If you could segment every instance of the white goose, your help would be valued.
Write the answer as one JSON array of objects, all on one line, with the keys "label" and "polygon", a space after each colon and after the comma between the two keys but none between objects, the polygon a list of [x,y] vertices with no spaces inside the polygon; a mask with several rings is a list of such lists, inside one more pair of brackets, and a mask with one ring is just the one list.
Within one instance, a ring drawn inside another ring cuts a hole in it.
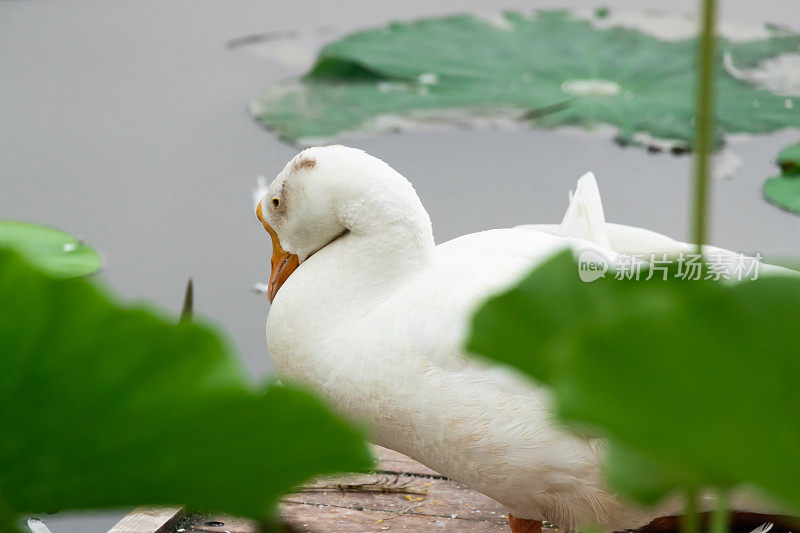
[{"label": "white goose", "polygon": [[543,391],[511,370],[471,358],[463,350],[470,314],[480,301],[520,279],[532,266],[564,248],[593,250],[613,264],[619,253],[693,251],[691,246],[643,229],[605,223],[595,178],[589,173],[580,180],[562,224],[481,231],[435,246],[429,217],[410,183],[386,163],[359,150],[339,145],[306,149],[284,167],[259,203],[256,213],[272,237],[273,253],[268,295],[272,302],[266,329],[269,352],[279,378],[306,384],[333,403],[346,417],[369,424],[374,442],[408,455],[435,470],[483,492],[508,508],[513,532],[538,531],[544,519],[569,529],[592,525],[613,531],[643,526],[656,517],[679,514],[682,502],[673,500],[651,510],[622,503],[607,489],[601,474],[602,442],[569,434],[551,419]]}]

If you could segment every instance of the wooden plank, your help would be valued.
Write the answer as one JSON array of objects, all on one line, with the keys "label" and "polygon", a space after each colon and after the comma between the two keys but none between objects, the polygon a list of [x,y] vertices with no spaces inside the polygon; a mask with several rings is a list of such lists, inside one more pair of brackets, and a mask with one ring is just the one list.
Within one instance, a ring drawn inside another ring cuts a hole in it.
[{"label": "wooden plank", "polygon": [[127,515],[111,529],[108,533],[170,533],[172,532],[182,516],[182,508],[178,507],[141,507],[136,509]]},{"label": "wooden plank", "polygon": [[[508,522],[503,506],[481,494],[451,480],[403,475],[393,476],[371,474],[345,478],[341,481],[349,488],[340,491],[335,488],[325,491],[305,491],[285,496],[283,502],[316,506],[330,506],[398,513],[412,507],[413,514],[480,519]],[[388,492],[381,492],[371,487],[387,486]],[[371,489],[364,491],[357,488],[359,483]]]},{"label": "wooden plank", "polygon": [[[280,507],[282,516],[288,525],[296,531],[335,531],[350,532],[403,530],[408,531],[483,532],[508,530],[507,514],[501,505],[485,496],[443,476],[406,456],[397,452],[376,446],[373,451],[378,459],[377,473],[342,477],[337,480],[320,480],[313,485],[314,490],[307,490],[284,497]],[[327,486],[328,490],[320,490],[319,486]]]},{"label": "wooden plank", "polygon": [[[438,531],[456,533],[482,533],[500,531],[508,532],[508,522],[504,520],[497,522],[478,519],[473,520],[461,518],[454,519],[449,517],[407,514],[390,514],[380,511],[331,506],[325,507],[292,503],[283,503],[281,507],[282,516],[288,526],[288,530],[297,533],[360,533],[374,531],[390,531],[423,532]],[[255,523],[223,516],[204,516],[183,524],[186,532],[201,533],[259,533]]]},{"label": "wooden plank", "polygon": [[368,509],[356,509],[345,507],[324,507],[294,503],[284,503],[281,507],[282,516],[295,532],[341,532],[390,531],[425,532],[480,533],[495,531],[508,531],[508,520],[494,520],[459,518],[437,515],[405,513],[390,513]]}]

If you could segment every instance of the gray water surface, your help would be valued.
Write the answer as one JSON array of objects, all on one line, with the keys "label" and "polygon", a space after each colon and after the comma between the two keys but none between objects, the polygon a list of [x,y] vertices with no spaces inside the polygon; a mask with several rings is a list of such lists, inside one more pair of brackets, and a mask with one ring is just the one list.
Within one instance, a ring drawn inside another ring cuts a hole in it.
[{"label": "gray water surface", "polygon": [[[178,312],[186,279],[194,277],[196,311],[226,331],[248,374],[256,381],[271,373],[264,340],[266,298],[251,291],[253,283],[265,279],[269,252],[268,238],[252,213],[251,194],[257,174],[272,178],[297,150],[257,126],[246,112],[247,103],[264,89],[307,68],[302,59],[314,56],[299,39],[294,56],[286,52],[276,62],[242,48],[226,49],[225,42],[244,35],[291,30],[317,40],[394,19],[455,12],[541,7],[594,7],[602,3],[579,0],[559,2],[425,1],[240,1],[139,0],[114,2],[0,1],[0,217],[54,225],[77,234],[104,254],[102,278],[123,299],[144,300]],[[605,139],[533,130],[450,130],[442,129],[347,141],[380,157],[412,180],[431,216],[438,242],[474,231],[525,223],[559,222],[576,179],[588,169],[596,172],[609,221],[646,227],[684,240],[688,237],[690,159],[617,146]],[[798,140],[798,132],[781,132],[731,146],[744,163],[729,180],[714,182],[712,215],[714,243],[729,248],[767,254],[800,255],[800,219],[765,203],[759,194],[764,178],[776,173],[773,160],[779,148]],[[766,20],[783,23],[800,20],[797,0],[729,1],[724,3],[724,17],[747,22]],[[43,517],[55,533],[102,533],[120,517],[122,511],[95,515]],[[655,8],[691,14],[696,1],[602,1],[616,9],[642,10]]]}]

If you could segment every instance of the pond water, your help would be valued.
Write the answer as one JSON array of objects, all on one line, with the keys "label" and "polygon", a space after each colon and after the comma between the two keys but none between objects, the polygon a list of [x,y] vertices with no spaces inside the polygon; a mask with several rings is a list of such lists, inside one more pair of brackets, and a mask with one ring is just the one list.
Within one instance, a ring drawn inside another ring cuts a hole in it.
[{"label": "pond water", "polygon": [[[501,7],[489,0],[376,2],[366,1],[169,1],[141,0],[124,2],[0,2],[0,217],[55,225],[79,236],[102,252],[106,261],[101,276],[124,299],[144,300],[178,312],[186,279],[194,278],[196,312],[226,331],[253,381],[271,373],[264,340],[265,297],[252,291],[253,284],[266,278],[269,249],[268,238],[252,213],[251,192],[260,173],[271,179],[297,150],[256,126],[247,113],[247,103],[271,84],[302,72],[318,44],[331,36],[394,19],[461,11],[492,11]],[[609,221],[646,227],[681,239],[688,238],[690,158],[619,147],[604,138],[530,130],[463,130],[439,129],[345,141],[379,156],[412,180],[431,216],[438,243],[468,232],[525,223],[560,221],[574,180],[588,169],[596,172]],[[777,173],[772,161],[780,148],[798,139],[797,132],[783,132],[730,145],[742,162],[729,179],[716,181],[713,187],[713,243],[729,248],[775,256],[800,256],[800,219],[767,204],[759,194],[764,178]],[[797,0],[772,0],[766,3],[726,1],[724,16],[734,20],[800,21]],[[104,532],[120,517],[122,512],[44,517],[55,533]],[[272,54],[224,46],[230,39],[269,31],[296,33],[299,37]],[[691,14],[696,2],[685,0],[670,2],[631,0],[606,3],[615,9],[664,9]],[[508,0],[502,8],[598,6],[594,1],[537,2]]]}]

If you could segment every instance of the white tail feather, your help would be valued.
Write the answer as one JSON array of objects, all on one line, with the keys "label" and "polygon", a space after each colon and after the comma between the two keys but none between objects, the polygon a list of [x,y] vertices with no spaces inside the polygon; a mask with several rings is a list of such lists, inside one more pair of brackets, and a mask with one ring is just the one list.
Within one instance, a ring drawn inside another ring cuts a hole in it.
[{"label": "white tail feather", "polygon": [[570,194],[570,201],[559,231],[561,236],[578,238],[592,242],[610,250],[611,245],[608,237],[602,204],[599,191],[594,174],[588,171],[578,180],[575,192]]}]

